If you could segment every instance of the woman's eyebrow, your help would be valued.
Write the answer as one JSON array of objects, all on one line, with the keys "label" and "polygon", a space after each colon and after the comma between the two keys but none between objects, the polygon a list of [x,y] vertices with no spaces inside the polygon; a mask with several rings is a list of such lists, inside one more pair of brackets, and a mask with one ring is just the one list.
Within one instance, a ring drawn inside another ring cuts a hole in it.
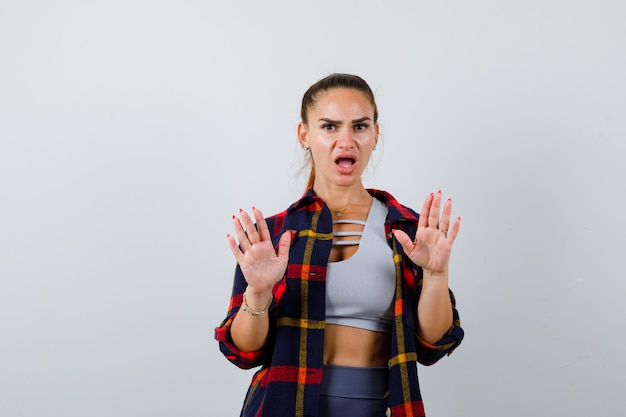
[{"label": "woman's eyebrow", "polygon": [[321,118],[317,120],[319,121],[317,122],[324,122],[333,124],[337,124],[339,125],[343,123],[344,122],[334,120],[327,118]]},{"label": "woman's eyebrow", "polygon": [[372,121],[371,120],[369,117],[366,116],[361,118],[352,120],[352,123],[355,124],[361,123],[368,120]]},{"label": "woman's eyebrow", "polygon": [[[333,120],[328,118],[321,118],[317,120],[320,122],[325,122],[339,125],[343,123],[342,121]],[[371,121],[370,117],[365,116],[357,119],[353,119],[350,123],[355,124],[361,123],[365,121]]]}]

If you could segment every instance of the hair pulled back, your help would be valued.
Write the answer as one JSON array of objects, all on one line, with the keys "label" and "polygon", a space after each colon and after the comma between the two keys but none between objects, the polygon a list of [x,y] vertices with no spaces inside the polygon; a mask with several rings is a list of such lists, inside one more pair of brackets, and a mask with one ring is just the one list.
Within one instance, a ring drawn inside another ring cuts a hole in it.
[{"label": "hair pulled back", "polygon": [[[373,92],[365,80],[356,75],[340,73],[334,73],[322,79],[310,86],[303,96],[300,115],[302,121],[306,126],[308,123],[308,112],[315,107],[319,95],[333,89],[349,89],[358,91],[364,94],[372,106],[374,111],[374,118],[373,122],[377,124],[378,118],[378,111]],[[307,155],[309,159],[310,167],[310,172],[306,187],[307,189],[313,186],[315,178],[315,164],[309,152]]]}]

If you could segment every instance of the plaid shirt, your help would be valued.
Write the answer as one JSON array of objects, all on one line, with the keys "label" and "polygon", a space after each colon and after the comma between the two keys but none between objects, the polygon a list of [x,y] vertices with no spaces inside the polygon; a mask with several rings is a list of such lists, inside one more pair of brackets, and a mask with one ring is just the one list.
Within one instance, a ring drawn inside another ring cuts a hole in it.
[{"label": "plaid shirt", "polygon": [[[293,235],[285,277],[273,289],[274,299],[268,313],[270,327],[267,345],[257,352],[243,352],[234,345],[230,333],[230,326],[242,303],[242,295],[247,285],[239,266],[235,270],[234,287],[226,319],[216,328],[215,336],[224,355],[239,368],[262,367],[253,377],[243,405],[241,417],[316,417],[322,376],[325,317],[325,280],[328,260],[333,238],[331,213],[323,201],[309,189],[302,198],[285,211],[267,219],[268,226],[275,246],[283,232],[288,231]],[[392,416],[425,416],[419,387],[416,362],[428,365],[435,363],[458,346],[463,337],[452,291],[454,324],[446,335],[435,344],[426,343],[417,336],[417,303],[421,290],[422,270],[406,257],[391,231],[400,228],[414,238],[419,214],[399,204],[388,192],[368,189],[371,195],[385,203],[388,209],[385,231],[394,254],[393,259],[396,270],[396,284],[389,383],[388,404]]]}]

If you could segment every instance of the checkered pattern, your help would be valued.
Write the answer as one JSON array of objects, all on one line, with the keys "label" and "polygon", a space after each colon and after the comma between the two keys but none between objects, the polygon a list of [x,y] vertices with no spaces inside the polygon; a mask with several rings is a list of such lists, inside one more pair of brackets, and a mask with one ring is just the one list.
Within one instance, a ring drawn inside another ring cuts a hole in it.
[{"label": "checkered pattern", "polygon": [[[333,238],[331,213],[321,199],[308,190],[303,197],[285,211],[266,220],[275,246],[282,233],[288,231],[293,235],[286,275],[273,289],[274,299],[267,314],[270,320],[270,332],[267,346],[256,352],[243,353],[232,342],[230,327],[234,317],[241,307],[243,293],[247,285],[239,267],[236,268],[233,291],[226,319],[216,328],[215,336],[224,355],[237,366],[245,369],[262,366],[252,379],[241,413],[241,417],[316,417],[317,413],[323,365],[323,344],[325,321],[325,281],[327,264]],[[422,270],[403,255],[402,248],[390,232],[394,229],[401,229],[414,237],[419,216],[412,210],[401,205],[387,192],[376,190],[368,190],[373,196],[386,204],[389,211],[385,228],[390,246],[393,250],[397,277],[394,307],[394,321],[392,333],[392,354],[389,364],[390,372],[388,404],[393,416],[425,416],[419,388],[416,361],[426,365],[432,364],[453,351],[461,342],[463,335],[457,311],[453,308],[454,324],[446,336],[433,345],[419,339],[416,333],[417,320],[416,307],[421,289]],[[454,295],[450,292],[454,307]]]}]

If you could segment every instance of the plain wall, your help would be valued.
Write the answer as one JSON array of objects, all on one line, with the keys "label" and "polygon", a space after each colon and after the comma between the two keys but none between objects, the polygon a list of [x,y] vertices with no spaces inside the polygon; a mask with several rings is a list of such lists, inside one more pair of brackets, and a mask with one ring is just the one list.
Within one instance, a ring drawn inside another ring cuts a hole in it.
[{"label": "plain wall", "polygon": [[454,247],[450,284],[456,295],[466,338],[456,353],[430,368],[420,367],[420,380],[428,416],[625,416],[626,404],[622,392],[625,382],[624,234],[626,123],[626,4],[622,1],[289,1],[69,1],[3,0],[0,4],[0,413],[1,417],[237,416],[252,372],[237,369],[220,354],[212,333],[226,313],[235,263],[224,236],[231,231],[231,214],[255,204],[268,216],[284,209],[302,194],[306,176],[298,176],[303,154],[295,142],[301,96],[310,84],[334,71],[361,74],[376,91],[384,139],[365,178],[366,186],[386,189],[406,204],[419,208],[427,193],[441,189],[454,200],[454,214],[462,216],[462,231]]}]

